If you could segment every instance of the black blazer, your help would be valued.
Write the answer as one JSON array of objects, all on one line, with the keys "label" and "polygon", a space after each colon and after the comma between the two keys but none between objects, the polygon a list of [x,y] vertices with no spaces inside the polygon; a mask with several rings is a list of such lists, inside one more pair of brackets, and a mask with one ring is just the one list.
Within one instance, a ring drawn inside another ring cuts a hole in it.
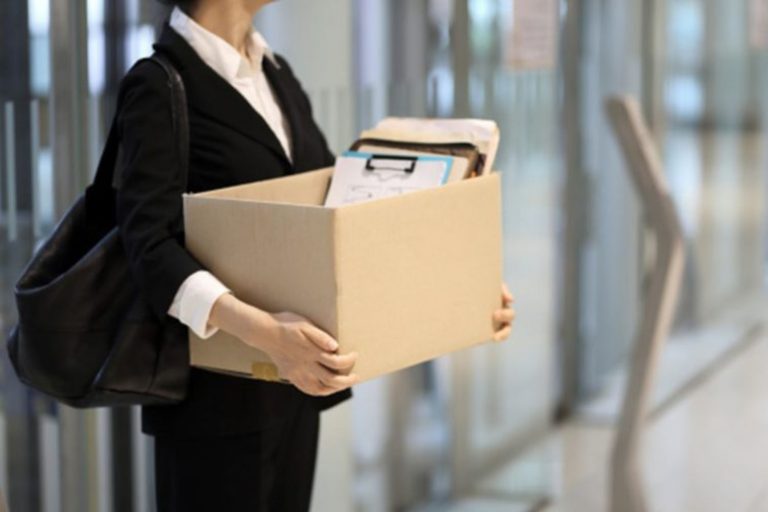
[{"label": "black blazer", "polygon": [[[179,287],[190,274],[204,268],[184,249],[182,206],[183,186],[177,168],[176,144],[172,128],[170,91],[165,74],[159,66],[146,62],[134,66],[121,83],[118,127],[121,140],[120,181],[117,197],[117,216],[123,241],[137,284],[157,316],[175,322],[166,313]],[[202,191],[282,176],[331,165],[335,161],[323,135],[313,119],[309,100],[286,61],[278,56],[278,67],[265,57],[264,70],[290,126],[291,162],[266,122],[230,84],[204,63],[184,39],[166,24],[155,49],[170,58],[182,76],[187,90],[190,125],[190,149],[188,191]],[[349,391],[323,398],[309,397],[290,385],[263,382],[192,369],[187,399],[179,405],[143,408],[143,428],[146,433],[181,437],[245,433],[270,426],[290,414],[307,399],[322,410],[350,397]]]}]

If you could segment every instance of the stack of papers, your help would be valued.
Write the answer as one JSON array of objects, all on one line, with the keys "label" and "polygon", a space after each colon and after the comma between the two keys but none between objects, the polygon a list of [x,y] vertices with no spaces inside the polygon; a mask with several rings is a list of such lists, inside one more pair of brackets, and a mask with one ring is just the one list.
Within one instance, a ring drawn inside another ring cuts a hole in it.
[{"label": "stack of papers", "polygon": [[361,139],[378,139],[396,142],[407,142],[427,145],[434,144],[458,144],[463,143],[470,144],[478,149],[482,160],[480,174],[486,174],[492,171],[499,144],[500,134],[497,124],[493,121],[473,119],[431,119],[409,118],[385,118],[372,129],[365,131],[361,134]]},{"label": "stack of papers", "polygon": [[498,127],[494,121],[471,119],[442,119],[386,118],[372,129],[363,132],[360,139],[352,145],[352,149],[337,159],[330,189],[324,206],[333,207],[398,195],[412,191],[435,187],[448,183],[490,173],[497,153],[500,138]]}]

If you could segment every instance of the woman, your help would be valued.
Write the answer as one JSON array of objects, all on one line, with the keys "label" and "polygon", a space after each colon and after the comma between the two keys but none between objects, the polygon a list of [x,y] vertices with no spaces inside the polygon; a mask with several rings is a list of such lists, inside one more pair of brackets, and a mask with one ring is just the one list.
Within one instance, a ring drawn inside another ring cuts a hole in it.
[{"label": "woman", "polygon": [[[143,431],[155,437],[156,494],[159,511],[234,510],[304,511],[309,509],[316,454],[320,411],[347,399],[357,378],[352,372],[357,355],[338,353],[336,340],[293,312],[270,313],[239,300],[184,249],[181,193],[185,191],[178,171],[169,90],[163,70],[148,61],[133,67],[122,83],[119,117],[122,180],[117,199],[118,222],[135,278],[157,316],[170,315],[204,338],[221,329],[268,354],[291,385],[254,381],[192,368],[187,399],[179,405],[143,408]],[[334,158],[312,116],[310,103],[288,64],[280,56],[273,54],[261,36],[252,29],[252,18],[269,0],[179,0],[154,49],[168,57],[179,71],[187,89],[190,130],[188,190],[201,191],[261,180],[333,165]],[[507,336],[514,316],[509,293],[503,289],[501,308],[494,313],[498,340]]]}]

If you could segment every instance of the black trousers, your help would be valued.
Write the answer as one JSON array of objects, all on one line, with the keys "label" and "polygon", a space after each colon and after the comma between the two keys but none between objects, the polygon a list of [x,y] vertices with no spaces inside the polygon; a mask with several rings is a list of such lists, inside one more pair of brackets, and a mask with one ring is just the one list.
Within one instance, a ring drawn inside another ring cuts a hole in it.
[{"label": "black trousers", "polygon": [[156,498],[159,512],[307,512],[310,507],[319,432],[319,411],[307,400],[292,416],[273,425],[249,434],[187,439],[180,440],[165,436],[155,436]]}]

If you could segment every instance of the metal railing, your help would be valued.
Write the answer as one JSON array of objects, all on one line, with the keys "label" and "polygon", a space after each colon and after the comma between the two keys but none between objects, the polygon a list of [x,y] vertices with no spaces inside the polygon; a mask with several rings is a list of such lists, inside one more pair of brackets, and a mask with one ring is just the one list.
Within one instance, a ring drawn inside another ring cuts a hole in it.
[{"label": "metal railing", "polygon": [[627,97],[614,97],[607,101],[606,110],[626,159],[632,182],[639,197],[649,226],[656,238],[655,265],[644,304],[639,331],[635,340],[630,361],[630,370],[611,460],[611,512],[645,512],[646,508],[642,483],[641,450],[655,373],[670,328],[683,275],[684,257],[683,235],[673,201],[669,194],[661,162],[637,101]]}]

